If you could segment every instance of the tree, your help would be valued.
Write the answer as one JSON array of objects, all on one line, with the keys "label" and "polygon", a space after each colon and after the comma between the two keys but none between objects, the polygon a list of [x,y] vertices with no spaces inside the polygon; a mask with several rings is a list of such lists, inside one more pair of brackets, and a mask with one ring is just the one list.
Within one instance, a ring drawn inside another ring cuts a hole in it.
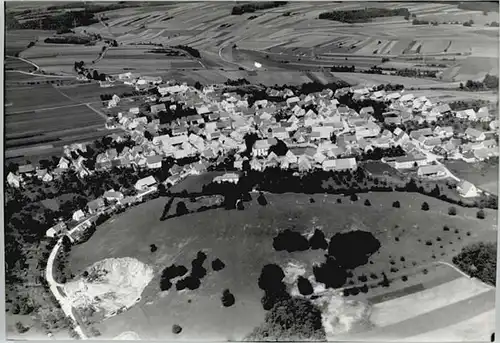
[{"label": "tree", "polygon": [[396,208],[400,208],[400,202],[398,201],[394,201],[392,205],[392,207]]},{"label": "tree", "polygon": [[22,334],[28,331],[29,331],[29,327],[24,326],[21,322],[16,322],[15,326],[17,331],[18,331],[18,333]]},{"label": "tree", "polygon": [[451,216],[455,216],[457,213],[457,212],[456,208],[452,206],[452,208],[451,206],[448,210],[448,214]]},{"label": "tree", "polygon": [[264,324],[255,329],[248,338],[248,340],[255,341],[270,341],[277,340],[300,341],[324,341],[326,337],[321,318],[321,311],[313,304],[309,300],[300,298],[290,298],[277,301],[271,309],[266,314]]},{"label": "tree", "polygon": [[353,202],[357,201],[358,200],[358,196],[354,193],[350,196],[350,200]]},{"label": "tree", "polygon": [[176,208],[176,212],[177,216],[181,216],[189,213],[189,212],[187,208],[185,203],[181,201],[182,202],[177,203]]},{"label": "tree", "polygon": [[309,280],[303,277],[304,276],[299,276],[298,279],[298,286],[299,292],[303,295],[311,295],[313,292],[314,291],[312,286]]},{"label": "tree", "polygon": [[225,290],[224,291],[221,299],[224,307],[229,307],[235,304],[235,298],[233,294],[227,289]]},{"label": "tree", "polygon": [[155,244],[151,244],[150,247],[150,251],[153,252],[157,251],[157,248]]},{"label": "tree", "polygon": [[365,206],[371,206],[371,203],[367,198],[364,203]]},{"label": "tree", "polygon": [[423,211],[427,211],[429,210],[429,206],[427,202],[423,202],[421,208]]},{"label": "tree", "polygon": [[99,74],[97,70],[94,70],[92,74],[92,78],[95,80],[99,80]]},{"label": "tree", "polygon": [[485,217],[485,213],[483,209],[481,209],[477,212],[476,217],[479,219],[484,219]]},{"label": "tree", "polygon": [[262,206],[266,206],[268,203],[266,198],[265,198],[263,193],[261,192],[260,191],[259,197],[257,199],[258,203]]},{"label": "tree", "polygon": [[194,85],[195,89],[202,91],[201,90],[203,89],[203,85],[198,81],[196,81],[196,83]]},{"label": "tree", "polygon": [[464,247],[460,253],[453,258],[452,262],[458,266],[463,271],[471,276],[479,279],[484,282],[494,286],[496,283],[496,265],[497,257],[496,259],[497,249],[496,244],[479,242]]},{"label": "tree", "polygon": [[499,78],[496,76],[488,74],[486,74],[485,79],[484,77],[483,83],[487,88],[492,89],[498,89],[499,83]]},{"label": "tree", "polygon": [[218,258],[213,261],[212,262],[212,269],[215,271],[219,271],[225,268],[225,264]]},{"label": "tree", "polygon": [[172,332],[175,334],[180,334],[182,330],[182,327],[176,324],[175,323],[172,327]]}]

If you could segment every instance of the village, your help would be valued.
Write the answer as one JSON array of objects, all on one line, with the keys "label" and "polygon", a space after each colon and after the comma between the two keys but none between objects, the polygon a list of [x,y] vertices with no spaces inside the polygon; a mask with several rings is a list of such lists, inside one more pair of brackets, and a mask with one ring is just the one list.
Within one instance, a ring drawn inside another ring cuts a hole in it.
[{"label": "village", "polygon": [[[382,156],[373,157],[401,172],[414,171],[419,178],[435,180],[447,178],[456,179],[461,197],[471,198],[482,192],[472,184],[453,175],[441,161],[451,159],[473,163],[498,156],[496,130],[499,122],[493,113],[494,109],[485,106],[476,111],[472,109],[453,111],[447,103],[434,103],[424,96],[417,97],[404,90],[387,92],[379,87],[344,87],[334,91],[328,88],[308,94],[296,94],[290,89],[266,88],[269,98],[283,101],[257,100],[250,105],[248,96],[226,91],[224,85],[209,85],[200,89],[173,81],[164,82],[161,78],[124,73],[116,76],[113,81],[135,87],[137,91],[148,91],[139,99],[120,98],[116,93],[107,103],[108,119],[105,125],[107,129],[120,129],[123,133],[109,135],[113,142],[132,141],[134,146],[125,146],[119,153],[113,147],[97,155],[93,169],[89,167],[81,153],[86,151],[86,144],[75,144],[65,147],[56,169],[48,170],[28,164],[19,166],[17,174],[10,172],[7,177],[8,186],[19,188],[32,177],[48,183],[68,170],[74,170],[81,179],[95,172],[115,168],[131,168],[155,172],[166,158],[193,161],[182,165],[174,164],[168,171],[169,176],[164,180],[158,180],[152,175],[136,181],[134,196],[124,196],[120,190],[110,189],[100,198],[90,201],[85,208],[75,212],[72,217],[74,226],[88,227],[89,218],[105,209],[105,203],[124,205],[140,201],[147,195],[157,191],[160,182],[167,188],[177,184],[190,175],[202,175],[212,165],[218,164],[230,153],[234,159],[232,167],[213,181],[237,183],[247,162],[251,170],[260,171],[274,167],[304,173],[319,169],[325,171],[353,171],[357,169],[362,154],[369,154],[376,150],[384,152]],[[373,106],[366,106],[357,111],[339,102],[347,96],[360,103],[366,100],[386,104],[388,110],[376,116]],[[469,127],[463,132],[456,132],[452,125],[442,126],[438,124],[445,117],[457,118],[468,123],[478,123],[489,131]],[[52,238],[67,229],[62,221],[46,232]],[[424,127],[407,132],[399,127],[409,122]],[[174,110],[187,110],[188,115],[173,116]],[[250,154],[246,154],[250,134],[253,138]],[[110,81],[102,81],[100,87],[107,88],[113,85]],[[286,152],[281,155],[276,147],[286,145]],[[169,120],[161,120],[166,114],[170,115]]]}]

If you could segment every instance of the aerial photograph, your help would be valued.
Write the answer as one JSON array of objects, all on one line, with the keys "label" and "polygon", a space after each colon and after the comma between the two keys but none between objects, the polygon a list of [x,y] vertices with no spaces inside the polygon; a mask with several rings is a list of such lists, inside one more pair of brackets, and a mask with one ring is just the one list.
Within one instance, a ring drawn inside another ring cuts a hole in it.
[{"label": "aerial photograph", "polygon": [[357,1],[323,2],[289,1],[4,1],[4,53],[3,60],[5,328],[8,340],[304,341],[494,342],[498,211],[499,143],[499,2],[417,1]]}]

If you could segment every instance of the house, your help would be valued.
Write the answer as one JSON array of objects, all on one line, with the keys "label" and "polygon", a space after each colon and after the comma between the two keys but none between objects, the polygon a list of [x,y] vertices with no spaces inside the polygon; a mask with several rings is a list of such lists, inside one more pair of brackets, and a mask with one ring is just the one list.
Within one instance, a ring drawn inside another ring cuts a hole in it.
[{"label": "house", "polygon": [[260,171],[264,170],[264,166],[260,161],[255,158],[253,158],[250,162],[250,166],[251,170]]},{"label": "house", "polygon": [[300,102],[300,98],[296,96],[290,98],[289,97],[286,101],[287,106],[291,108],[292,107],[296,104]]},{"label": "house", "polygon": [[373,115],[374,114],[374,110],[372,106],[367,106],[369,107],[364,107],[360,110],[359,114],[364,117]]},{"label": "house", "polygon": [[485,133],[476,129],[470,127],[466,129],[465,133],[466,137],[472,141],[484,141],[486,138]]},{"label": "house", "polygon": [[158,114],[159,112],[166,111],[166,107],[164,103],[160,103],[162,104],[156,104],[151,106],[150,110],[152,114]]},{"label": "house", "polygon": [[105,207],[105,203],[103,198],[98,198],[96,199],[91,201],[87,203],[87,206],[89,214],[94,214],[96,213]]},{"label": "house", "polygon": [[21,174],[25,174],[29,176],[30,175],[35,172],[35,169],[32,164],[28,164],[20,166],[19,165],[18,172]]},{"label": "house", "polygon": [[464,180],[461,180],[457,186],[457,190],[462,197],[467,198],[475,197],[479,195],[479,191],[473,184],[468,181]]},{"label": "house", "polygon": [[345,158],[343,159],[335,159],[325,160],[322,164],[322,166],[323,170],[328,171],[337,171],[352,170],[356,170],[357,168],[357,164],[355,158]]},{"label": "house", "polygon": [[158,85],[162,83],[162,78],[159,76],[141,76],[137,82],[137,83],[141,85],[147,84],[151,84]]},{"label": "house", "polygon": [[427,159],[425,155],[415,154],[407,154],[409,155],[390,158],[384,158],[381,160],[396,169],[409,169],[418,166],[427,165]]},{"label": "house", "polygon": [[109,201],[119,201],[123,199],[124,197],[123,193],[117,191],[111,190],[107,191],[103,194],[103,196],[104,198]]},{"label": "house", "polygon": [[257,140],[254,144],[253,148],[252,149],[252,155],[255,156],[267,156],[269,149],[271,146],[269,139],[263,139],[261,140]]},{"label": "house", "polygon": [[298,159],[298,170],[301,172],[306,172],[311,170],[312,168],[312,164],[310,159],[305,155],[301,155]]},{"label": "house", "polygon": [[488,122],[490,118],[489,117],[489,111],[488,107],[484,106],[486,107],[481,107],[478,111],[476,115],[476,119],[482,122]]},{"label": "house", "polygon": [[156,179],[152,176],[147,176],[149,177],[146,177],[137,181],[134,186],[136,190],[141,191],[147,189],[156,185],[157,183]]},{"label": "house", "polygon": [[11,172],[10,171],[7,177],[7,182],[10,186],[15,188],[19,188],[21,183],[21,177],[20,177],[16,175]]},{"label": "house", "polygon": [[80,210],[75,211],[72,216],[72,219],[77,222],[78,222],[85,217],[85,213],[80,209]]},{"label": "house", "polygon": [[69,159],[68,161],[65,157],[61,157],[58,163],[58,168],[63,169],[68,169],[70,164]]},{"label": "house", "polygon": [[464,119],[475,120],[476,118],[476,114],[474,110],[475,109],[466,109],[468,110],[457,111],[456,113],[456,117],[459,118]]},{"label": "house", "polygon": [[171,175],[164,182],[166,186],[170,187],[176,184],[183,179],[182,178],[180,175]]},{"label": "house", "polygon": [[147,167],[150,169],[157,169],[162,167],[162,156],[160,155],[151,155],[153,156],[148,156],[146,159]]},{"label": "house", "polygon": [[442,177],[447,176],[447,172],[445,167],[441,165],[425,165],[418,168],[417,175],[420,177]]},{"label": "house", "polygon": [[450,126],[443,127],[437,126],[436,126],[433,132],[435,136],[443,138],[449,138],[453,136],[453,128]]},{"label": "house", "polygon": [[67,227],[65,223],[64,222],[60,222],[47,230],[46,232],[46,236],[49,237],[53,238],[60,234],[61,233],[66,230]]},{"label": "house", "polygon": [[213,182],[217,183],[221,183],[225,182],[237,184],[239,181],[240,175],[236,173],[226,173],[220,176],[216,176],[213,180]]},{"label": "house", "polygon": [[133,107],[129,109],[129,113],[132,114],[136,115],[139,114],[140,110],[139,111],[139,107]]},{"label": "house", "polygon": [[432,113],[438,116],[440,115],[447,114],[451,113],[451,109],[449,105],[450,104],[442,104],[437,106],[436,105],[433,109],[432,107],[431,113]]}]

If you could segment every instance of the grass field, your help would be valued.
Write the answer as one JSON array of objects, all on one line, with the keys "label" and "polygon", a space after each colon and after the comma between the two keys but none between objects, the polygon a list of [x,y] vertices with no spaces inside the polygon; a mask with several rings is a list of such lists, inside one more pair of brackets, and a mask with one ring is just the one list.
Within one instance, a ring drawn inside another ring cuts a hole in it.
[{"label": "grass field", "polygon": [[[141,338],[175,339],[169,328],[175,323],[183,327],[182,339],[194,339],[202,334],[207,339],[240,339],[262,321],[264,314],[259,301],[262,293],[257,286],[257,279],[261,268],[268,263],[277,263],[282,266],[291,261],[302,263],[310,275],[312,263],[322,262],[322,251],[298,252],[294,253],[274,252],[271,239],[281,230],[292,227],[304,233],[314,227],[321,227],[327,237],[347,229],[358,229],[370,231],[380,240],[382,247],[371,259],[373,263],[354,269],[353,280],[361,275],[386,273],[390,278],[407,273],[414,276],[416,267],[440,260],[450,261],[452,256],[469,242],[496,239],[496,211],[487,211],[487,218],[482,221],[475,219],[475,210],[459,208],[457,217],[447,216],[448,204],[422,195],[401,193],[361,194],[358,203],[351,204],[347,198],[342,198],[342,204],[336,204],[337,196],[314,195],[315,203],[311,204],[308,196],[295,194],[267,195],[268,207],[262,207],[254,200],[242,211],[215,210],[211,212],[194,214],[165,221],[158,220],[168,199],[160,198],[131,209],[101,226],[87,243],[74,247],[71,256],[71,267],[76,274],[95,262],[108,257],[134,257],[153,266],[158,276],[146,288],[140,303],[121,315],[109,319],[98,326],[104,337],[113,337],[124,331],[134,330]],[[210,271],[198,290],[180,293],[173,290],[160,294],[158,283],[160,270],[173,263],[187,265],[199,249],[208,253],[208,261],[219,258],[226,263],[226,268],[219,272]],[[223,308],[219,300],[223,288],[229,288],[236,298],[236,304],[230,308]],[[422,201],[428,201],[431,211],[423,212],[420,208]],[[401,200],[401,209],[395,209],[390,206],[394,200]],[[154,254],[149,251],[149,244],[155,244],[159,249]],[[373,205],[367,208],[362,204],[367,197]],[[445,224],[452,227],[452,231],[442,231]],[[419,333],[425,332],[427,328],[419,325]],[[432,246],[425,245],[426,240],[432,240]],[[402,287],[395,281],[394,288]],[[435,277],[444,277],[440,271]],[[391,273],[390,267],[399,269]],[[403,255],[406,262],[399,261]],[[466,306],[464,317],[469,312]]]},{"label": "grass field", "polygon": [[460,160],[455,161],[449,161],[445,162],[446,167],[455,175],[472,183],[482,189],[493,194],[498,194],[498,164],[492,164],[487,162],[467,163]]}]

